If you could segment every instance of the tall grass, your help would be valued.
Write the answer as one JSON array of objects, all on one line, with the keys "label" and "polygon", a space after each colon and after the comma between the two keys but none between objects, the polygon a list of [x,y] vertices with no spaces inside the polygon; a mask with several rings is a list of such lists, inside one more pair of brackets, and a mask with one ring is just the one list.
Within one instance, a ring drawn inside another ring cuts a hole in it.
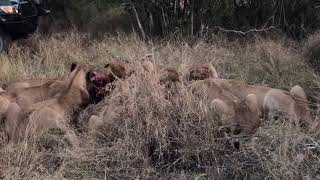
[{"label": "tall grass", "polygon": [[[217,39],[216,43],[208,43],[200,40],[191,46],[181,42],[168,42],[155,44],[142,42],[135,35],[107,37],[98,41],[92,41],[85,35],[74,32],[59,34],[45,38],[37,35],[26,41],[14,43],[8,55],[2,56],[0,60],[0,82],[4,84],[17,80],[29,78],[61,78],[68,70],[68,64],[75,62],[87,63],[96,67],[101,67],[108,62],[119,61],[132,63],[137,73],[126,80],[117,82],[116,89],[99,104],[90,106],[81,112],[77,120],[86,127],[81,132],[70,127],[60,130],[53,130],[39,137],[14,145],[2,146],[0,150],[0,177],[9,179],[54,178],[81,179],[85,178],[148,179],[161,178],[190,179],[266,179],[319,179],[319,148],[318,112],[315,106],[312,119],[313,128],[305,132],[281,119],[274,121],[265,121],[253,138],[234,139],[220,133],[219,128],[221,124],[220,119],[211,109],[205,97],[193,97],[183,85],[178,92],[171,94],[162,86],[155,82],[156,76],[143,74],[141,62],[147,59],[156,63],[176,67],[182,75],[189,64],[209,62],[216,66],[221,77],[240,79],[252,84],[263,84],[287,90],[297,84],[306,89],[310,99],[317,100],[315,91],[319,86],[319,79],[312,68],[308,67],[299,44],[289,44],[283,41],[257,40],[253,43],[243,44],[236,42],[227,42],[222,39]],[[90,119],[91,115],[95,115],[96,124],[91,124]],[[236,143],[240,143],[240,149],[235,148]]]}]

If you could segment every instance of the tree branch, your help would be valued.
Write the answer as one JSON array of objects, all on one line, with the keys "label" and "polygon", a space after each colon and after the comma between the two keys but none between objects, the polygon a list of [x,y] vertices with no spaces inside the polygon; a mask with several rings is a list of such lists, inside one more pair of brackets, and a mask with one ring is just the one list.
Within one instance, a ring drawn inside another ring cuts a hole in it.
[{"label": "tree branch", "polygon": [[224,32],[230,33],[234,33],[244,35],[246,35],[253,32],[262,32],[274,29],[277,30],[278,30],[275,26],[271,26],[267,28],[257,29],[253,29],[243,32],[244,31],[232,30],[224,29],[224,28],[216,26],[214,29],[217,29]]}]

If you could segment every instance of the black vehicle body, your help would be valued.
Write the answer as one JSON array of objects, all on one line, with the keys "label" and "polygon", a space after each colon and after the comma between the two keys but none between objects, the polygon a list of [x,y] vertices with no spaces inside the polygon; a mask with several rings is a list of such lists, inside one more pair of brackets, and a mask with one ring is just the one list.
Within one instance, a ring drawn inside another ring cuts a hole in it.
[{"label": "black vehicle body", "polygon": [[17,12],[15,13],[7,13],[1,9],[0,10],[0,27],[2,32],[8,35],[13,39],[16,39],[26,37],[36,31],[36,30],[38,26],[38,17],[49,13],[49,11],[42,8],[40,4],[36,4],[33,0],[0,0],[0,8],[8,6],[9,7],[11,6],[16,8]]}]

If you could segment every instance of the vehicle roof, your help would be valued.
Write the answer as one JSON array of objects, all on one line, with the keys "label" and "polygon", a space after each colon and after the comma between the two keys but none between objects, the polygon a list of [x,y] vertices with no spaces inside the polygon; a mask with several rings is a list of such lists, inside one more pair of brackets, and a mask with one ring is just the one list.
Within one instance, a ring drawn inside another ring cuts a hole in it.
[{"label": "vehicle roof", "polygon": [[26,0],[0,0],[0,4],[11,4],[14,3],[12,4],[22,2]]}]

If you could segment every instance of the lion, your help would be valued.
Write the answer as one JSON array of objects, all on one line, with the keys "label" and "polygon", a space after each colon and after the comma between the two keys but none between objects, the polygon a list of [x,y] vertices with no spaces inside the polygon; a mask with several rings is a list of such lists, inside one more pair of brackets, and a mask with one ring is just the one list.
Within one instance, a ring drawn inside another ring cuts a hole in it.
[{"label": "lion", "polygon": [[50,80],[48,81],[42,85],[26,88],[19,88],[11,89],[10,91],[6,91],[0,94],[0,114],[1,114],[5,113],[10,104],[10,103],[15,102],[19,105],[25,107],[27,107],[35,103],[43,101],[49,99],[53,97],[60,92],[64,85],[62,81],[54,80]]},{"label": "lion", "polygon": [[11,90],[14,92],[9,92],[5,93],[0,96],[0,113],[5,115],[6,117],[5,123],[6,125],[14,123],[14,125],[8,125],[11,127],[16,127],[15,121],[12,121],[13,117],[16,117],[22,109],[26,109],[33,105],[33,104],[47,100],[52,98],[56,96],[60,93],[62,88],[64,88],[64,84],[60,81],[48,81],[48,82],[40,86],[38,86],[26,88]]},{"label": "lion", "polygon": [[133,72],[133,70],[128,66],[130,65],[118,62],[113,62],[106,64],[104,67],[104,74],[106,77],[107,84],[108,83],[113,83],[115,80],[120,79],[124,79],[131,75]]},{"label": "lion", "polygon": [[149,61],[146,61],[142,63],[144,69],[147,74],[152,76],[153,75],[157,74],[159,76],[158,78],[160,83],[163,84],[170,82],[180,82],[180,76],[177,70],[173,68],[169,67],[162,66],[160,65],[156,65]]},{"label": "lion", "polygon": [[310,118],[310,111],[308,107],[308,103],[306,95],[304,91],[301,87],[297,85],[292,88],[289,92],[282,90],[268,87],[264,86],[248,85],[248,84],[242,81],[237,80],[219,79],[212,80],[217,83],[220,87],[232,93],[239,98],[243,99],[249,94],[256,94],[258,102],[258,106],[261,111],[265,115],[269,116],[273,114],[277,114],[280,113],[284,115],[288,118],[296,121],[301,120],[301,125],[306,125],[308,124],[306,120]]},{"label": "lion", "polygon": [[155,72],[156,70],[155,64],[150,61],[144,61],[142,64],[142,65],[144,69],[144,71],[149,72]]},{"label": "lion", "polygon": [[56,98],[36,104],[28,110],[32,112],[28,118],[32,121],[31,123],[37,127],[33,127],[42,131],[51,128],[59,128],[61,124],[68,123],[67,120],[74,112],[89,104],[90,96],[88,90],[88,84],[90,81],[90,72],[88,67],[84,65],[77,65],[77,66],[67,79],[66,84],[67,88]]},{"label": "lion", "polygon": [[207,64],[193,65],[189,67],[188,72],[186,77],[187,81],[191,81],[202,80],[210,78],[219,78],[219,76],[216,69],[212,64],[208,63]]},{"label": "lion", "polygon": [[115,82],[119,80],[124,80],[130,76],[134,73],[134,71],[130,64],[128,64],[117,62],[113,62],[106,64],[102,70],[95,71],[91,71],[92,76],[94,77],[90,80],[90,84],[88,84],[88,88],[90,95],[92,99],[90,100],[94,103],[97,103],[104,99],[105,96],[110,94],[111,92],[115,87]]},{"label": "lion", "polygon": [[310,111],[308,107],[308,102],[304,91],[300,86],[296,85],[289,92],[278,89],[271,88],[265,95],[265,97],[263,103],[263,110],[269,115],[277,114],[278,113],[282,114],[288,118],[294,120],[295,123],[300,125],[302,126],[309,127]]},{"label": "lion", "polygon": [[165,68],[160,71],[161,72],[160,79],[159,79],[161,84],[162,84],[166,82],[180,82],[180,76],[178,72],[173,68]]},{"label": "lion", "polygon": [[[53,79],[47,78],[49,79],[28,79],[15,82],[8,84],[6,88],[6,91],[15,91],[19,89],[23,89],[32,87],[41,86],[49,82],[59,81],[59,79]],[[70,69],[70,73],[75,67],[75,63],[72,63]]]},{"label": "lion", "polygon": [[9,97],[3,96],[5,95],[0,95],[0,116],[6,112],[11,102],[12,101],[14,100]]},{"label": "lion", "polygon": [[[5,113],[10,104],[14,102],[18,104],[22,108],[30,106],[33,104],[50,99],[57,95],[57,94],[61,92],[61,89],[65,89],[64,88],[65,83],[64,82],[60,80],[50,79],[34,79],[30,80],[26,80],[13,83],[8,86],[9,90],[8,89],[4,92],[0,93],[0,114],[1,114]],[[72,64],[70,70],[71,73],[74,69],[76,65]]]},{"label": "lion", "polygon": [[37,103],[26,109],[21,109],[21,107],[14,103],[10,106],[8,110],[7,117],[6,129],[9,134],[10,141],[16,142],[20,140],[26,134],[30,135],[34,133],[41,133],[51,128],[60,128],[67,124],[69,124],[68,119],[73,113],[89,103],[90,97],[88,90],[88,84],[90,81],[90,72],[88,67],[84,65],[77,65],[67,78],[63,82],[65,83],[63,87],[64,87],[60,94],[53,98],[42,102]]},{"label": "lion", "polygon": [[48,82],[49,81],[53,81],[58,79],[28,79],[26,80],[20,81],[8,84],[6,88],[6,91],[13,91],[18,89],[22,89],[31,87],[40,86]]},{"label": "lion", "polygon": [[175,68],[163,66],[164,65],[156,65],[153,63],[149,61],[145,61],[142,65],[144,70],[144,77],[152,81],[153,83],[162,85],[164,87],[165,93],[165,98],[168,99],[172,99],[172,95],[173,96],[179,95],[181,90],[182,84],[181,76]]},{"label": "lion", "polygon": [[211,79],[204,79],[206,80],[201,80],[191,83],[189,87],[191,91],[194,95],[204,95],[206,100],[211,101],[211,106],[221,117],[222,123],[222,127],[227,127],[231,131],[233,135],[241,134],[242,135],[251,135],[259,128],[261,124],[260,117],[261,112],[257,106],[257,99],[256,95],[252,94],[248,94],[244,100],[241,100],[229,92],[220,87],[220,86]]}]

